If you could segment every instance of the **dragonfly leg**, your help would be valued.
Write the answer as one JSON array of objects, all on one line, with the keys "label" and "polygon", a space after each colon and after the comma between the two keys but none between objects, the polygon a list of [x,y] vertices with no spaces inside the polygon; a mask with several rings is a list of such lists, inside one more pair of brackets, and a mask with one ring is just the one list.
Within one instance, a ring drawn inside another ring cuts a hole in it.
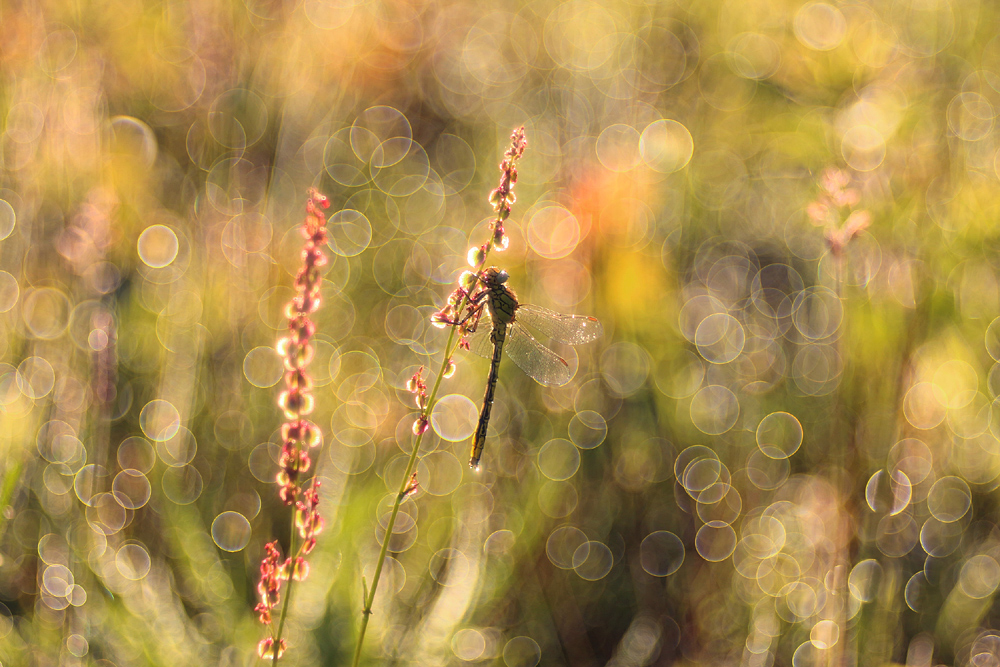
[{"label": "dragonfly leg", "polygon": [[474,333],[477,329],[485,304],[484,300],[480,296],[468,310],[468,314],[457,323],[463,330],[467,334]]},{"label": "dragonfly leg", "polygon": [[467,308],[469,312],[462,318],[456,318],[454,319],[444,316],[440,313],[437,315],[441,315],[437,321],[448,326],[464,326],[471,318],[480,314],[484,304],[482,304],[482,296],[475,299],[470,299],[470,304]]}]

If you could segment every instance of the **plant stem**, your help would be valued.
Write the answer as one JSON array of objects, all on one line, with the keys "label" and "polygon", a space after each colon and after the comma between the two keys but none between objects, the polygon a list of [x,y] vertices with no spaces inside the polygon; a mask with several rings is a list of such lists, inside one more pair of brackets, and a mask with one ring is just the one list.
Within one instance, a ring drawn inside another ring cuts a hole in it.
[{"label": "plant stem", "polygon": [[[402,502],[406,497],[410,479],[417,462],[424,432],[417,437],[392,508],[390,516],[377,560],[375,572],[362,611],[362,620],[355,652],[351,667],[359,667],[362,649],[375,595],[377,590],[394,527]],[[428,418],[436,403],[437,395],[449,361],[457,350],[458,342],[454,339],[458,324],[450,325],[450,331],[441,368],[437,374],[426,408],[421,414]],[[488,243],[483,257],[476,269],[476,278],[457,309],[456,313],[462,313],[467,306],[478,282],[478,277],[484,268],[491,248]]]},{"label": "plant stem", "polygon": [[465,290],[456,309],[449,311],[455,315],[444,351],[444,357],[426,405],[419,414],[419,420],[423,421],[424,427],[417,436],[395,499],[377,560],[372,582],[363,604],[361,627],[352,663],[353,667],[359,667],[363,644],[388,548],[400,507],[410,490],[411,479],[418,459],[423,436],[430,427],[430,416],[435,406],[439,389],[449,365],[461,341],[461,336],[456,341],[456,330],[462,326],[460,322],[461,316],[470,303],[495,242],[503,240],[503,222],[509,217],[512,190],[517,174],[515,166],[526,145],[523,126],[514,131],[511,137],[512,143],[501,164],[502,177],[499,186],[490,194],[490,201],[498,214],[490,226],[490,237],[482,247],[483,254],[476,266],[470,286],[460,285]]}]

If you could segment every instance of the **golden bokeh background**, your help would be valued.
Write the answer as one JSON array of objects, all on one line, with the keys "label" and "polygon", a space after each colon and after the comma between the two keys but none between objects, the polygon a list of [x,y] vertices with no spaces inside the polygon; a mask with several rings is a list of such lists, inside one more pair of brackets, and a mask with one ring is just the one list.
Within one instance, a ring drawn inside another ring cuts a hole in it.
[{"label": "golden bokeh background", "polygon": [[418,368],[439,369],[447,333],[430,325],[475,246],[486,240],[498,164],[516,126],[527,134],[506,251],[492,255],[523,303],[600,318],[605,336],[595,344],[558,349],[576,370],[566,386],[543,388],[505,361],[481,471],[465,466],[488,365],[464,353],[442,390],[418,466],[419,492],[403,502],[365,645],[365,665],[749,665],[965,665],[1000,667],[1000,514],[1000,256],[997,109],[1000,104],[1000,44],[996,6],[973,0],[862,2],[587,0],[516,2],[347,0],[150,2],[41,0],[0,6],[0,665],[12,666],[252,665],[263,631],[253,611],[264,543],[288,535],[289,514],[276,495],[281,360],[275,351],[298,264],[306,191],[313,186],[330,197],[330,240],[313,364],[325,530],[293,599],[286,632],[288,665],[345,665],[353,654],[362,601],[414,440],[408,380]]}]

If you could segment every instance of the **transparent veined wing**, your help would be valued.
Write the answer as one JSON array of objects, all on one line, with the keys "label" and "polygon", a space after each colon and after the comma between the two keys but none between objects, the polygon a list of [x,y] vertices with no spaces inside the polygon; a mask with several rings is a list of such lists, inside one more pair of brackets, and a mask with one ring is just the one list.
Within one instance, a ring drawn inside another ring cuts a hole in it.
[{"label": "transparent veined wing", "polygon": [[490,336],[492,330],[493,322],[489,314],[488,309],[484,307],[479,320],[476,331],[468,336],[469,347],[470,351],[477,355],[487,359],[492,357],[493,348]]},{"label": "transparent veined wing", "polygon": [[530,327],[558,342],[570,345],[577,345],[593,341],[601,337],[604,329],[596,318],[585,316],[560,314],[542,307],[529,304],[521,304],[516,311],[516,322]]},{"label": "transparent veined wing", "polygon": [[507,356],[524,372],[542,385],[551,386],[563,385],[569,382],[572,377],[572,372],[567,361],[540,343],[525,329],[516,322],[508,332],[503,350],[503,354]]},{"label": "transparent veined wing", "polygon": [[[591,341],[601,336],[602,330],[600,323],[594,318],[562,314],[529,304],[517,307],[515,323],[508,331],[503,352],[524,372],[542,385],[557,386],[568,383],[572,377],[572,371],[567,361],[535,339],[523,325],[527,324],[557,341],[573,345]],[[468,336],[469,348],[474,354],[488,359],[492,357],[493,347],[490,335],[494,323],[484,307],[475,332]]]}]

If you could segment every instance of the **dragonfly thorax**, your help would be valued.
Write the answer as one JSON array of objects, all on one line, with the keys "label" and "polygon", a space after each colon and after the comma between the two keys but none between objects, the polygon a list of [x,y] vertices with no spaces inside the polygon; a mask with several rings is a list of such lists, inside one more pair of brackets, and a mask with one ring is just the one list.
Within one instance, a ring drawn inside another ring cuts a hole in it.
[{"label": "dragonfly thorax", "polygon": [[484,286],[487,291],[487,308],[495,325],[507,325],[514,321],[515,314],[518,304],[516,294],[505,285],[508,275],[506,271],[491,267],[483,272],[482,278]]}]

